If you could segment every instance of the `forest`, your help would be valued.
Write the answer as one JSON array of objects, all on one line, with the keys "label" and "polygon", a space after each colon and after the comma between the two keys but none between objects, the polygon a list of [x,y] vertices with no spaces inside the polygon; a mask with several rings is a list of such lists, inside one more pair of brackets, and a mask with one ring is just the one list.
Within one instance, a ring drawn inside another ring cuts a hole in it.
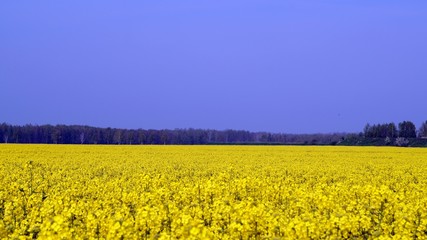
[{"label": "forest", "polygon": [[3,123],[0,126],[0,135],[4,143],[34,143],[57,144],[182,144],[186,145],[207,144],[264,144],[271,145],[278,144],[315,145],[319,144],[324,145],[335,145],[344,139],[347,134],[343,133],[323,134],[289,134],[262,132],[253,132],[241,130],[225,130],[195,129],[194,128],[169,130],[137,129],[104,128],[76,125],[26,125],[22,126]]},{"label": "forest", "polygon": [[278,145],[371,145],[386,146],[390,145],[401,146],[427,146],[427,121],[421,124],[418,130],[413,123],[409,121],[403,121],[397,125],[393,123],[366,125],[362,132],[356,133],[327,133],[305,134],[293,134],[262,132],[253,132],[242,130],[232,130],[192,129],[194,128],[169,130],[140,129],[103,128],[90,126],[76,125],[13,125],[5,123],[0,124],[0,142],[7,143],[33,143],[56,144],[127,144],[131,145],[148,144],[198,145],[211,144],[225,144]]}]

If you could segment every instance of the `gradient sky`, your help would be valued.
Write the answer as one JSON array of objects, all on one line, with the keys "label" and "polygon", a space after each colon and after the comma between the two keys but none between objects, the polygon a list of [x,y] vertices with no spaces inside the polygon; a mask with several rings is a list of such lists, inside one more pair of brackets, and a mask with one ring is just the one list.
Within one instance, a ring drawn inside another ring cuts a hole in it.
[{"label": "gradient sky", "polygon": [[360,132],[366,123],[380,123],[410,120],[418,126],[427,119],[427,0],[376,0],[179,0],[140,1],[134,0],[112,1],[101,0],[45,1],[24,1],[6,0],[0,3],[0,121],[12,124],[78,124],[104,127],[169,129],[184,128],[237,129],[291,133],[344,132]]}]

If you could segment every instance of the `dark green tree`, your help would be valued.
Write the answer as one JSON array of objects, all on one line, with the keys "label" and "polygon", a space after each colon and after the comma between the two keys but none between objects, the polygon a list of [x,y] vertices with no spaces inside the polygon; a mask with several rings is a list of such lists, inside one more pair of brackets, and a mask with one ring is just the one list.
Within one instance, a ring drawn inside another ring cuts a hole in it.
[{"label": "dark green tree", "polygon": [[399,137],[408,138],[415,138],[416,136],[416,128],[414,124],[410,121],[404,121],[400,123],[399,124]]},{"label": "dark green tree", "polygon": [[397,133],[397,128],[395,124],[393,123],[389,123],[387,126],[387,136],[385,137],[394,138],[398,136]]},{"label": "dark green tree", "polygon": [[423,122],[419,129],[418,136],[421,138],[427,138],[427,121],[426,121],[424,122]]}]

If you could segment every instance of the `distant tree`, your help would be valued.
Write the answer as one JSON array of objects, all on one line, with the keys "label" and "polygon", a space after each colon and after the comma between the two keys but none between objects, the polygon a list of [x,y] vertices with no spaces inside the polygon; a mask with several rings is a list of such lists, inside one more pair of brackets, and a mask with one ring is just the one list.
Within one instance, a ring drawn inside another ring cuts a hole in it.
[{"label": "distant tree", "polygon": [[213,130],[208,129],[207,131],[206,129],[206,134],[208,144],[209,143],[211,143],[213,138],[214,134]]},{"label": "distant tree", "polygon": [[136,139],[136,135],[135,130],[129,130],[131,131],[127,131],[126,138],[126,142],[131,145],[135,143],[136,141],[137,143]]},{"label": "distant tree", "polygon": [[81,144],[83,144],[85,140],[85,133],[83,132],[81,132],[79,137],[80,143]]},{"label": "distant tree", "polygon": [[400,123],[399,124],[399,137],[406,138],[415,138],[416,136],[416,128],[414,124],[410,121],[404,121]]},{"label": "distant tree", "polygon": [[141,130],[139,130],[138,133],[138,143],[140,144],[144,144],[146,141],[146,136],[145,131]]},{"label": "distant tree", "polygon": [[4,123],[0,125],[0,133],[3,138],[4,143],[8,143],[9,138],[11,134],[12,127],[9,125],[5,123]]},{"label": "distant tree", "polygon": [[116,144],[121,144],[122,142],[122,130],[120,129],[114,129],[113,142]]},{"label": "distant tree", "polygon": [[395,124],[393,123],[389,123],[385,124],[373,124],[375,125],[366,124],[364,128],[364,134],[365,138],[393,138],[397,137],[397,129]]},{"label": "distant tree", "polygon": [[166,144],[168,142],[169,138],[169,137],[166,131],[164,130],[162,130],[161,133],[160,140],[162,144]]},{"label": "distant tree", "polygon": [[387,126],[387,136],[385,137],[393,138],[397,137],[397,128],[395,124],[393,123],[389,123]]},{"label": "distant tree", "polygon": [[150,129],[149,131],[148,129],[147,143],[152,144],[161,144],[161,141],[160,136],[157,130]]},{"label": "distant tree", "polygon": [[427,138],[427,121],[426,121],[423,123],[422,124],[419,129],[418,136],[421,138]]},{"label": "distant tree", "polygon": [[367,123],[364,128],[363,133],[364,133],[364,137],[367,138],[373,137],[372,134],[373,136],[372,132],[372,128],[370,124],[368,123]]},{"label": "distant tree", "polygon": [[53,143],[56,144],[60,143],[59,141],[61,136],[59,135],[61,134],[59,128],[57,127],[56,126],[54,130],[53,130],[51,134],[51,138]]}]

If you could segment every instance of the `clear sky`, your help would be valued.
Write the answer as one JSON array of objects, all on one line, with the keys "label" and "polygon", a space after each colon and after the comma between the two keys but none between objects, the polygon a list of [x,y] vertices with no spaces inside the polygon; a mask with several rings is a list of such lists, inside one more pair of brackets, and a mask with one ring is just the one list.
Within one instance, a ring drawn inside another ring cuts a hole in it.
[{"label": "clear sky", "polygon": [[184,128],[237,129],[291,133],[344,132],[360,132],[366,123],[380,123],[412,120],[418,127],[427,117],[427,1],[423,0],[222,0],[170,0],[142,1],[138,0],[108,1],[104,0],[28,1],[5,0],[0,2],[0,121],[12,124],[78,124],[104,127],[169,129]]}]

